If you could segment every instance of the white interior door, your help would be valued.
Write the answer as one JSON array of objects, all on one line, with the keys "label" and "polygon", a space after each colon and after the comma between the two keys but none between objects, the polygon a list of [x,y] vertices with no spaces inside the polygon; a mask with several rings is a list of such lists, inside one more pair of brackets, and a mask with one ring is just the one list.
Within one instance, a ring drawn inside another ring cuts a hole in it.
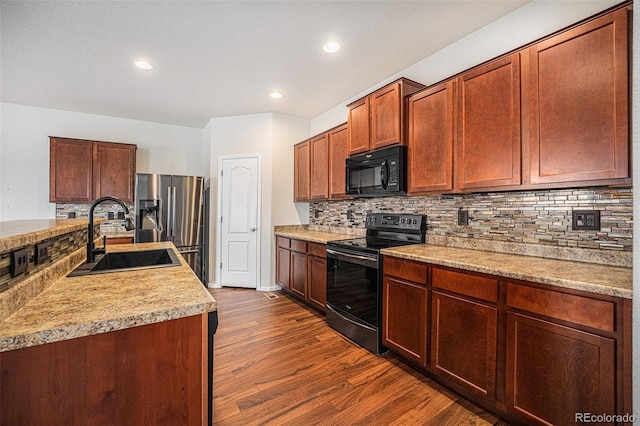
[{"label": "white interior door", "polygon": [[240,158],[223,158],[221,164],[220,186],[221,190],[221,215],[220,219],[221,239],[221,268],[220,285],[225,286],[253,288],[257,288],[259,258],[258,245],[259,236],[258,226],[259,222],[258,201],[259,196],[258,185],[258,157],[253,156]]}]

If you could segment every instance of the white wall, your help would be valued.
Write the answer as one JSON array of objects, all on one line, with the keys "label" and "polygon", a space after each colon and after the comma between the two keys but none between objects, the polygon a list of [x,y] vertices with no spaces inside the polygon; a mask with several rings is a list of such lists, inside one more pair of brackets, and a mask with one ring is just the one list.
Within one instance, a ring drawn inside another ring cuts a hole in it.
[{"label": "white wall", "polygon": [[261,215],[258,227],[260,234],[260,273],[258,290],[274,290],[273,269],[273,227],[275,223],[280,224],[302,223],[301,215],[308,220],[308,204],[299,213],[293,202],[293,145],[308,136],[309,121],[276,114],[261,114],[210,119],[204,133],[209,135],[210,150],[211,204],[210,227],[210,279],[215,278],[215,282],[209,283],[214,286],[219,285],[219,260],[213,248],[217,246],[217,214],[218,158],[223,155],[256,154],[260,157],[260,183],[261,202],[260,207]]},{"label": "white wall", "polygon": [[356,95],[347,99],[342,103],[311,120],[311,134],[315,135],[347,121],[346,105],[401,77],[408,78],[428,86],[508,52],[573,24],[619,3],[619,0],[583,0],[581,1],[533,1],[449,46]]},{"label": "white wall", "polygon": [[55,217],[55,204],[49,202],[49,136],[55,136],[137,144],[137,172],[168,173],[190,175],[204,175],[203,144],[203,131],[199,129],[126,119],[3,103],[1,110],[0,176],[1,194],[0,220],[5,221],[11,220]]}]

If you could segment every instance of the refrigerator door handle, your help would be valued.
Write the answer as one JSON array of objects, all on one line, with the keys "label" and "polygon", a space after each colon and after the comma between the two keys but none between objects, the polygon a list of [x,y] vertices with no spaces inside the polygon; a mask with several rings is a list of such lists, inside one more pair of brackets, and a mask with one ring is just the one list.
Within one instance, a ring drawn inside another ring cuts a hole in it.
[{"label": "refrigerator door handle", "polygon": [[171,187],[167,187],[167,218],[166,222],[167,226],[167,239],[170,239],[172,235],[173,230],[171,225],[172,223],[172,198]]},{"label": "refrigerator door handle", "polygon": [[178,252],[182,254],[197,253],[201,250],[198,249],[182,250],[178,249]]},{"label": "refrigerator door handle", "polygon": [[172,195],[172,202],[173,200],[172,207],[172,223],[171,228],[172,232],[171,233],[172,241],[173,241],[175,237],[174,233],[175,231],[175,227],[176,207],[176,186],[172,187],[173,194]]}]

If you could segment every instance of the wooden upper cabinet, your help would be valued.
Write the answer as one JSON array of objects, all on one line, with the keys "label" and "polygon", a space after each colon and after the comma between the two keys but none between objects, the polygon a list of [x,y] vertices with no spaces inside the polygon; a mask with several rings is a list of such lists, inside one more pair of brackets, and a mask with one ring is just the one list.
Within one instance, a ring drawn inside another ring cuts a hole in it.
[{"label": "wooden upper cabinet", "polygon": [[370,144],[369,101],[368,97],[359,100],[349,105],[348,118],[348,128],[349,154],[351,155],[368,151],[370,147]]},{"label": "wooden upper cabinet", "polygon": [[402,142],[401,135],[403,130],[401,120],[402,101],[400,84],[396,83],[385,87],[373,93],[370,97],[371,130],[370,141],[370,145],[371,149],[377,149]]},{"label": "wooden upper cabinet", "polygon": [[329,162],[329,195],[330,199],[338,199],[346,197],[346,186],[345,167],[346,159],[349,155],[348,138],[348,128],[346,123],[333,129],[328,132],[329,150],[330,159]]},{"label": "wooden upper cabinet", "polygon": [[134,196],[136,153],[136,146],[131,144],[123,144],[54,137],[50,137],[50,202],[90,202],[102,196],[108,195],[117,197],[126,202],[133,202]]},{"label": "wooden upper cabinet", "polygon": [[432,192],[448,191],[453,189],[453,162],[455,123],[454,119],[455,81],[450,81],[417,93],[409,97],[408,115],[408,194],[413,195]]},{"label": "wooden upper cabinet", "polygon": [[406,120],[406,98],[417,91],[425,88],[425,86],[404,78],[402,78],[349,105],[348,123],[349,129],[349,154],[352,155],[396,144],[405,144]]},{"label": "wooden upper cabinet", "polygon": [[457,184],[459,189],[484,188],[507,186],[516,186],[521,184],[520,83],[520,63],[518,54],[514,54],[472,70],[458,78],[458,134],[457,147],[458,159]]},{"label": "wooden upper cabinet", "polygon": [[628,10],[624,8],[536,44],[528,50],[529,68],[529,84],[531,180],[533,184],[625,178],[630,177],[629,162],[629,131]]},{"label": "wooden upper cabinet", "polygon": [[94,161],[94,195],[96,199],[103,196],[115,196],[126,202],[134,202],[136,145],[109,143],[98,143],[94,145],[95,160]]},{"label": "wooden upper cabinet", "polygon": [[294,146],[294,201],[297,202],[310,200],[310,177],[311,173],[310,168],[310,141],[304,141]]},{"label": "wooden upper cabinet", "polygon": [[310,198],[314,200],[317,199],[325,199],[329,198],[329,138],[326,133],[314,138],[309,142],[310,146]]},{"label": "wooden upper cabinet", "polygon": [[93,200],[93,187],[92,183],[93,169],[93,145],[81,140],[51,137],[50,142],[50,202],[89,202]]}]

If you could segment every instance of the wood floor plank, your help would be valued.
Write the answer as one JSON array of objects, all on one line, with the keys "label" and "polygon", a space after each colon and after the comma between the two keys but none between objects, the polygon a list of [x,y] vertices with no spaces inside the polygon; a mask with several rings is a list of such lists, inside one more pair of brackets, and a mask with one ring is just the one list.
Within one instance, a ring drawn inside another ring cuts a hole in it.
[{"label": "wood floor plank", "polygon": [[356,345],[326,325],[324,316],[279,292],[274,299],[254,290],[226,288],[209,290],[218,302],[219,327],[215,337],[214,362],[214,423],[221,426],[232,425],[424,425],[456,424],[483,425],[505,424],[469,402],[455,395],[408,366],[392,355],[376,356]]}]

